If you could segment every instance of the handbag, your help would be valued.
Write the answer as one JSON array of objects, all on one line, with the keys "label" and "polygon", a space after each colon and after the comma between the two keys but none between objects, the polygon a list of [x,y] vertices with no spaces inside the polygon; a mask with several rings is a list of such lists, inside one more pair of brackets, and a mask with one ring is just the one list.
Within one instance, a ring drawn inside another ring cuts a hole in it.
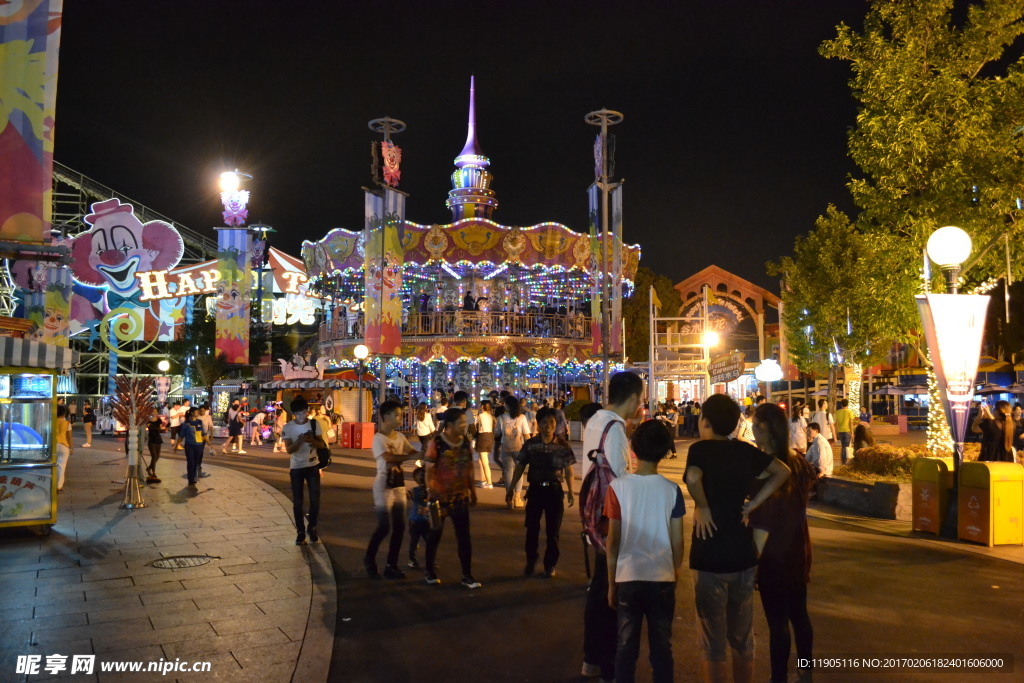
[{"label": "handbag", "polygon": [[[331,452],[329,448],[323,448],[317,447],[316,451],[318,462],[317,468],[324,469],[330,465],[332,460]],[[312,422],[311,431],[314,437],[316,436],[316,429],[317,423],[315,419],[311,418]]]},{"label": "handbag", "polygon": [[397,488],[404,487],[404,471],[400,465],[393,465],[388,468],[386,479],[386,488]]}]

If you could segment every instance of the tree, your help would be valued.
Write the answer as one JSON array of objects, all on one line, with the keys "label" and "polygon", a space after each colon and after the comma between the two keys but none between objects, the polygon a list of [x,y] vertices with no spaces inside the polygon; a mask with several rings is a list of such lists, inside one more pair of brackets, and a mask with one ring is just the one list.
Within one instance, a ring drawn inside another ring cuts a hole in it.
[{"label": "tree", "polygon": [[168,345],[171,356],[181,367],[191,363],[197,383],[206,388],[208,401],[213,405],[214,386],[217,381],[226,377],[230,368],[223,353],[216,353],[216,321],[198,313],[184,326],[179,337]]},{"label": "tree", "polygon": [[652,284],[662,305],[659,315],[666,316],[677,316],[682,303],[672,280],[666,276],[657,274],[648,268],[642,266],[638,269],[634,282],[633,296],[624,300],[622,312],[626,338],[625,344],[627,357],[633,362],[649,361],[650,328],[649,324],[650,288]]}]

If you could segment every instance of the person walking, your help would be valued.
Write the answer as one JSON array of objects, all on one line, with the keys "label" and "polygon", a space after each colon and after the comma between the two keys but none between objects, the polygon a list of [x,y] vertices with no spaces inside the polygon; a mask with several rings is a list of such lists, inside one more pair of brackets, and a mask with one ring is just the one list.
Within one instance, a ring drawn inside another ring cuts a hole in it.
[{"label": "person walking", "polygon": [[381,576],[375,559],[381,542],[390,532],[391,536],[383,577],[390,579],[405,579],[405,574],[397,565],[405,528],[405,513],[406,493],[402,464],[415,450],[402,432],[398,431],[403,409],[397,401],[389,400],[382,403],[379,408],[379,431],[373,436],[372,451],[376,466],[376,473],[372,488],[374,506],[377,519],[377,526],[370,539],[364,557],[363,563],[368,576],[375,578]]},{"label": "person walking", "polygon": [[[581,479],[585,479],[592,465],[589,455],[602,448],[609,465],[618,478],[629,472],[630,455],[626,431],[626,420],[634,417],[640,408],[644,386],[639,376],[630,372],[618,372],[610,378],[608,395],[611,403],[608,409],[598,409],[587,422],[583,433],[583,453],[587,456],[581,462]],[[585,606],[583,643],[584,657],[581,675],[585,677],[597,677],[609,681],[615,679],[615,657],[617,638],[617,614],[608,604],[609,585],[606,555],[595,551],[594,574],[589,584]],[[584,510],[588,501],[581,499],[578,504]],[[595,501],[603,507],[605,501]]]},{"label": "person walking", "polygon": [[250,446],[263,446],[262,432],[265,418],[265,413],[260,410],[255,410],[249,422],[251,426]]},{"label": "person walking", "polygon": [[515,397],[510,395],[505,398],[506,413],[498,419],[498,432],[500,440],[500,458],[506,490],[506,499],[508,509],[525,507],[522,497],[522,482],[517,482],[514,487],[512,482],[516,459],[525,442],[531,435],[531,429],[528,421],[521,411],[521,402]]},{"label": "person walking", "polygon": [[495,419],[491,411],[491,403],[488,399],[480,403],[480,412],[477,417],[477,432],[475,442],[475,449],[478,455],[480,470],[481,487],[487,489],[493,488],[492,474],[490,463],[490,455],[495,443],[494,429]]},{"label": "person walking", "polygon": [[838,403],[839,408],[834,415],[834,423],[836,435],[841,449],[841,464],[846,465],[848,457],[848,450],[852,443],[853,430],[855,419],[853,413],[848,407],[848,399],[840,399]]},{"label": "person walking", "polygon": [[472,550],[469,507],[476,505],[477,498],[473,482],[473,463],[472,452],[466,434],[466,419],[461,409],[453,408],[444,414],[442,431],[429,442],[424,457],[426,480],[431,509],[431,531],[427,541],[425,580],[428,585],[436,585],[441,582],[436,573],[436,554],[443,532],[445,520],[450,518],[455,530],[458,552],[462,573],[461,585],[469,589],[478,589],[483,585],[472,576]]},{"label": "person walking", "polygon": [[788,444],[790,449],[802,455],[806,452],[808,447],[807,424],[805,419],[802,415],[802,405],[795,405],[792,409],[792,416],[788,426],[789,434]]},{"label": "person walking", "polygon": [[412,569],[421,569],[417,557],[417,551],[421,540],[426,540],[430,532],[427,488],[425,482],[425,470],[421,467],[417,467],[412,474],[413,479],[416,484],[408,493],[409,509],[409,528],[408,561],[407,566]]},{"label": "person walking", "polygon": [[192,408],[187,409],[179,429],[179,438],[184,448],[187,467],[187,478],[189,487],[195,488],[202,466],[204,439],[202,422],[197,418]]},{"label": "person walking", "polygon": [[[319,541],[317,527],[320,498],[320,486],[319,463],[315,448],[326,447],[321,437],[312,434],[312,422],[308,416],[308,404],[305,398],[298,396],[289,404],[294,418],[283,427],[283,438],[287,452],[290,456],[290,480],[293,503],[293,513],[297,534],[295,544],[300,545],[305,542],[308,533],[309,540],[315,542]],[[304,510],[304,488],[308,488],[309,501],[308,528],[305,523]]]},{"label": "person walking", "polygon": [[287,414],[282,405],[277,405],[274,415],[275,442],[272,453],[283,452],[287,452],[283,437],[283,431],[285,426],[288,422]]},{"label": "person walking", "polygon": [[83,411],[83,422],[85,433],[85,443],[82,444],[83,447],[91,447],[92,433],[96,423],[96,415],[90,401],[86,400],[84,404]]},{"label": "person walking", "polygon": [[228,431],[228,438],[223,445],[221,453],[227,455],[229,446],[232,446],[230,452],[240,454],[247,454],[243,449],[243,439],[244,419],[242,410],[239,401],[236,399],[228,410],[226,416]]},{"label": "person walking", "polygon": [[[810,577],[811,547],[807,518],[807,501],[817,475],[805,459],[787,446],[788,434],[785,412],[775,404],[763,404],[754,411],[753,426],[757,447],[786,464],[792,473],[784,484],[747,518],[759,553],[756,581],[769,631],[769,645],[772,682],[788,681],[788,664],[791,646],[790,623],[795,638],[798,662],[812,660],[813,630],[807,610],[807,586]],[[797,667],[803,674],[810,669]]]},{"label": "person walking", "polygon": [[436,423],[433,416],[429,410],[427,403],[421,401],[417,406],[415,425],[415,433],[421,444],[425,445],[427,441],[431,439],[436,432]]},{"label": "person walking", "polygon": [[68,408],[64,405],[58,405],[54,430],[57,455],[57,492],[62,493],[65,481],[67,465],[74,449],[71,436],[72,426],[67,418]]},{"label": "person walking", "polygon": [[536,414],[540,433],[525,442],[517,458],[511,484],[506,494],[506,503],[511,502],[514,490],[523,475],[524,471],[528,471],[529,490],[527,495],[525,515],[526,538],[525,543],[526,563],[523,575],[530,576],[534,574],[537,560],[541,517],[545,519],[546,547],[543,562],[545,576],[552,579],[556,574],[556,567],[559,557],[559,535],[564,509],[563,483],[568,485],[567,499],[570,509],[574,504],[572,487],[573,477],[572,465],[577,461],[567,440],[557,432],[558,423],[555,408],[543,408]]},{"label": "person walking", "polygon": [[615,680],[619,683],[634,682],[643,622],[647,622],[650,661],[654,683],[673,683],[674,671],[671,638],[677,575],[683,559],[683,520],[685,505],[680,487],[658,473],[658,463],[673,451],[674,439],[668,428],[658,420],[648,420],[637,427],[630,442],[637,458],[637,471],[612,480],[606,497],[604,511],[609,520],[607,545],[608,605],[617,611],[618,637],[615,655]]},{"label": "person walking", "polygon": [[[754,639],[752,630],[754,585],[757,554],[751,530],[743,522],[744,517],[754,511],[786,481],[791,473],[785,464],[746,442],[730,439],[740,416],[740,409],[735,400],[724,394],[714,394],[704,402],[699,425],[701,440],[690,446],[684,479],[695,505],[689,567],[695,572],[695,601],[701,636],[702,676],[705,681],[721,681],[727,678],[729,648],[732,652],[733,680],[751,681],[753,674]],[[757,479],[767,479],[756,495],[746,500]]]},{"label": "person walking", "polygon": [[213,453],[213,430],[214,432],[213,418],[208,403],[204,403],[199,409],[199,418],[203,425],[204,435],[204,456],[207,449],[211,450],[211,456]]},{"label": "person walking", "polygon": [[146,469],[147,473],[146,483],[159,483],[161,482],[156,473],[156,465],[159,460],[163,441],[161,436],[162,420],[161,416],[155,413],[151,419],[147,426],[147,444],[150,456],[150,462]]},{"label": "person walking", "polygon": [[177,446],[179,442],[179,435],[180,427],[184,419],[185,414],[185,410],[182,406],[180,401],[175,401],[172,406],[169,412],[169,422],[170,438],[172,442],[172,453],[177,450]]}]

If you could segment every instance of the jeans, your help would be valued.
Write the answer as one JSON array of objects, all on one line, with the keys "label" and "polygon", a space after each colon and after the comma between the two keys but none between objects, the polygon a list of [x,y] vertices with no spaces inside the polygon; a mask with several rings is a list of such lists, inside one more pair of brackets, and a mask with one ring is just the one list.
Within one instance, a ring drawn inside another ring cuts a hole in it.
[{"label": "jeans", "polygon": [[387,566],[397,566],[398,558],[404,535],[406,514],[405,503],[405,488],[400,486],[395,488],[385,488],[380,496],[374,496],[384,505],[375,505],[375,510],[378,522],[377,527],[371,537],[366,552],[365,559],[366,563],[376,563],[376,557],[380,544],[390,531],[391,537],[386,562]]},{"label": "jeans", "polygon": [[296,528],[299,534],[304,534],[306,529],[303,512],[304,494],[304,484],[308,486],[309,492],[309,528],[317,527],[320,498],[320,475],[318,466],[290,469],[290,478],[293,502],[293,510]]},{"label": "jeans", "polygon": [[66,445],[58,443],[56,446],[57,454],[57,490],[63,489],[67,464],[70,454],[70,449]]},{"label": "jeans", "polygon": [[841,461],[844,466],[847,462],[847,449],[851,444],[852,434],[849,432],[838,432],[838,437],[841,447]]},{"label": "jeans", "polygon": [[807,584],[788,585],[784,583],[766,582],[762,581],[759,585],[762,604],[770,633],[771,681],[786,681],[789,656],[791,647],[790,628],[791,623],[795,639],[798,659],[808,659],[812,658],[813,630],[807,610]]},{"label": "jeans", "polygon": [[[506,492],[510,491],[510,485],[513,479],[516,464],[515,459],[518,453],[513,453],[501,451],[500,456],[500,461],[503,473],[503,477],[505,482]],[[522,494],[523,482],[521,477],[520,480],[516,486],[515,493]]]},{"label": "jeans", "polygon": [[739,572],[723,573],[695,571],[695,591],[697,615],[701,634],[701,646],[705,660],[716,662],[727,660],[727,646],[733,650],[733,659],[754,659],[754,637],[752,629],[754,580],[756,568],[752,567]]},{"label": "jeans", "polygon": [[618,584],[618,641],[615,656],[616,683],[630,683],[634,681],[643,621],[647,621],[649,648],[649,658],[652,669],[654,683],[671,683],[673,679],[673,659],[670,641],[675,602],[675,582],[630,581]]},{"label": "jeans", "polygon": [[617,637],[617,613],[608,604],[608,580],[606,555],[595,551],[593,576],[589,585],[586,600],[584,620],[584,661],[597,666],[601,669],[601,679],[612,680],[616,677],[615,660]]},{"label": "jeans", "polygon": [[187,466],[187,479],[190,484],[194,484],[197,481],[198,471],[201,467],[203,458],[203,444],[193,444],[185,443],[184,448]]},{"label": "jeans", "polygon": [[408,554],[411,561],[416,559],[416,553],[421,539],[427,540],[429,536],[430,530],[428,521],[423,519],[414,520],[410,519],[409,524],[409,535]]},{"label": "jeans", "polygon": [[471,575],[472,550],[470,534],[470,520],[468,506],[464,504],[451,508],[447,517],[442,517],[439,527],[431,530],[427,538],[426,555],[426,571],[434,573],[436,554],[443,532],[445,519],[451,519],[456,535],[458,554],[463,575],[466,576]]},{"label": "jeans", "polygon": [[525,511],[525,525],[526,529],[525,550],[527,562],[531,567],[537,562],[541,515],[545,517],[546,548],[543,562],[545,570],[553,569],[559,560],[559,534],[564,510],[563,493],[561,484],[544,486],[537,484],[531,484],[528,494]]}]

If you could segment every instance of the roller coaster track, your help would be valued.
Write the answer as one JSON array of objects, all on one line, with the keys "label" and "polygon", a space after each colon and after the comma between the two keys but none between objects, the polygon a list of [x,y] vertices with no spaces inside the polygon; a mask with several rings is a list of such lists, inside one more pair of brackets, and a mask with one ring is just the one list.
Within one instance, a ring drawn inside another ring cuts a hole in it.
[{"label": "roller coaster track", "polygon": [[113,198],[132,205],[136,216],[144,223],[154,220],[161,220],[173,226],[180,233],[186,249],[181,264],[185,265],[212,259],[216,256],[217,244],[214,238],[187,227],[148,207],[54,160],[53,169],[53,227],[65,236],[73,236],[88,228],[83,219],[93,202]]}]

